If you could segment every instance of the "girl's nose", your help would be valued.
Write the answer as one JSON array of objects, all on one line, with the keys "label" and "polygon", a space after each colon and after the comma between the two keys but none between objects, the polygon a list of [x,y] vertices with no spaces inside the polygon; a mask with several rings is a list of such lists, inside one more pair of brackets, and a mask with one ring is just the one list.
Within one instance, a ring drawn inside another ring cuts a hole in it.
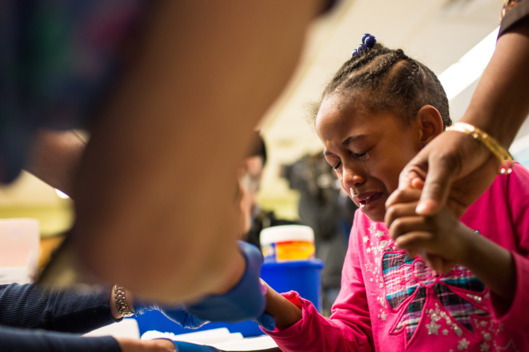
[{"label": "girl's nose", "polygon": [[348,166],[344,166],[342,170],[342,181],[344,188],[348,190],[348,189],[357,187],[365,183],[366,179],[364,171],[363,165],[352,165]]}]

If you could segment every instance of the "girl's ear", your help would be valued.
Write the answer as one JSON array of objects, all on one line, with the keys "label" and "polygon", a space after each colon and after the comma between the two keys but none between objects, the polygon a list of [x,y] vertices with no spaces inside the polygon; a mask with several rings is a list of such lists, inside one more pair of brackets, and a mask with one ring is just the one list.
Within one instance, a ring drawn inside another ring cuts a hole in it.
[{"label": "girl's ear", "polygon": [[421,147],[425,145],[431,141],[435,137],[443,132],[443,121],[441,115],[438,110],[434,107],[430,105],[425,105],[418,111],[416,120],[418,123],[420,128],[420,132],[419,141],[421,143]]}]

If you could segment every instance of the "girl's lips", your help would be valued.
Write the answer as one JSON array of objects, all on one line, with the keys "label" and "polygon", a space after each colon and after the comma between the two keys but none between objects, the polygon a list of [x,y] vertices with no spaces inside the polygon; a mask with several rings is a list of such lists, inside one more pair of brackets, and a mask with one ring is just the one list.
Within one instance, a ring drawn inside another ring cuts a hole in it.
[{"label": "girl's lips", "polygon": [[358,204],[359,207],[364,213],[369,211],[376,207],[378,204],[378,200],[380,200],[382,196],[382,192],[371,192],[365,193],[358,195],[353,195],[352,192],[352,188],[351,191],[351,195],[354,202]]}]

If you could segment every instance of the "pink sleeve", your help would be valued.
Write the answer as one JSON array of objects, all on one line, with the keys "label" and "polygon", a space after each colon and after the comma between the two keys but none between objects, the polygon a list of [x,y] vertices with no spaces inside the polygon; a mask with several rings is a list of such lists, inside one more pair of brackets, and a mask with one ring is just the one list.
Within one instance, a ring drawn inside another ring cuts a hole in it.
[{"label": "pink sleeve", "polygon": [[515,171],[509,177],[507,182],[508,198],[500,201],[507,201],[510,208],[511,225],[514,229],[516,238],[516,249],[511,251],[515,265],[516,275],[516,284],[515,295],[511,305],[507,312],[502,313],[494,309],[494,297],[492,297],[493,309],[493,316],[506,326],[518,331],[525,332],[529,331],[529,320],[527,294],[529,291],[529,172],[519,165],[516,165]]},{"label": "pink sleeve", "polygon": [[[372,351],[373,347],[369,313],[364,284],[360,268],[357,262],[358,256],[354,245],[350,242],[342,274],[342,289],[333,307],[333,313],[331,318],[322,317],[311,302],[302,298],[295,292],[290,292],[282,294],[288,299],[294,302],[298,299],[302,310],[302,319],[295,324],[284,330],[266,331],[276,342],[283,352],[297,351],[302,352],[359,351]],[[353,228],[351,237],[360,235]]]},{"label": "pink sleeve", "polygon": [[[515,252],[512,252],[516,268],[516,289],[513,301],[508,311],[503,314],[493,309],[493,315],[499,322],[515,330],[526,333],[529,329],[529,317],[528,310],[527,293],[529,289],[529,259]],[[494,297],[492,297],[493,306],[494,308]]]}]

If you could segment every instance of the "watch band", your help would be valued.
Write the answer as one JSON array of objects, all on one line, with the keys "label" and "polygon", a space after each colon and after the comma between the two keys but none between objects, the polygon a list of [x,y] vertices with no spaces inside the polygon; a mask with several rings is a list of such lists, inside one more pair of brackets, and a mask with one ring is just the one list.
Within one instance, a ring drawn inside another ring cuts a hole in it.
[{"label": "watch band", "polygon": [[114,296],[116,307],[119,313],[122,317],[129,317],[133,315],[135,315],[134,314],[131,310],[127,302],[125,290],[122,286],[116,285],[114,287]]}]

